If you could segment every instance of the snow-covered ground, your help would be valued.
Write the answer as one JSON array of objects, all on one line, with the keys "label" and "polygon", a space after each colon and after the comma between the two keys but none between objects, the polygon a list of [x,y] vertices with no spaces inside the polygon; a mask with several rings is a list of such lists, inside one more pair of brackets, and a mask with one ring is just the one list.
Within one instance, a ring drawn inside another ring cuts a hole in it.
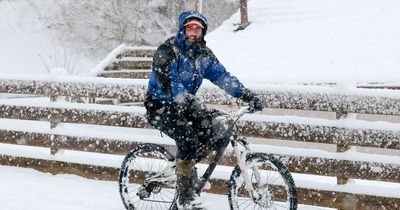
[{"label": "snow-covered ground", "polygon": [[[25,210],[31,209],[38,210],[51,210],[55,209],[60,210],[120,210],[124,209],[122,202],[119,196],[117,183],[109,181],[99,181],[86,179],[73,175],[53,175],[34,171],[36,170],[13,167],[0,166],[0,209]],[[227,196],[204,193],[205,202],[209,210],[220,210],[229,209],[228,205]],[[300,206],[298,210],[317,210],[326,208],[320,208],[308,206]]]}]

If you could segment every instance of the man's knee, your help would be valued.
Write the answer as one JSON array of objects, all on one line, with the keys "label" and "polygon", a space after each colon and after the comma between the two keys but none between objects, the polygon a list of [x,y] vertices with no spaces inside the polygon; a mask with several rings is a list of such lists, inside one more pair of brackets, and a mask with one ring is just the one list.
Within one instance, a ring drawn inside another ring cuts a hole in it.
[{"label": "man's knee", "polygon": [[191,176],[193,171],[194,171],[195,161],[193,160],[187,160],[177,159],[176,162],[176,173],[179,179],[181,177],[186,177]]}]

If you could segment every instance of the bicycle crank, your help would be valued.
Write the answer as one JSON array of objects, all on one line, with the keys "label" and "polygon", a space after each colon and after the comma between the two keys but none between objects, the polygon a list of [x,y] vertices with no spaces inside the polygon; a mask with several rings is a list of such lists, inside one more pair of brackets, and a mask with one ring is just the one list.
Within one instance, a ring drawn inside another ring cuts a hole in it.
[{"label": "bicycle crank", "polygon": [[157,194],[158,193],[161,191],[161,185],[157,183],[152,182],[141,186],[138,191],[137,194],[141,200],[143,200],[150,197],[151,193]]}]

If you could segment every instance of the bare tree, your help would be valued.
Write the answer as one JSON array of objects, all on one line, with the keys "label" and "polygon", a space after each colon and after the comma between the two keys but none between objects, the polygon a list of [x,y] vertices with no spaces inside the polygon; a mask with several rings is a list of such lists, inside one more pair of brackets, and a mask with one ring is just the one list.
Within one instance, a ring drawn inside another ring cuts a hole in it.
[{"label": "bare tree", "polygon": [[[106,1],[98,0],[87,0],[83,1],[65,0],[57,0],[55,7],[50,11],[53,13],[45,13],[49,27],[55,31],[62,42],[67,44],[72,43],[91,56],[98,58],[102,57],[111,50],[123,42],[135,45],[149,45],[156,46],[167,38],[175,34],[178,22],[178,15],[185,10],[194,10],[195,6],[196,0],[110,0]],[[237,0],[223,0],[221,1],[202,1],[202,9],[209,20],[209,31],[213,30],[224,20],[237,11]]]},{"label": "bare tree", "polygon": [[168,19],[158,12],[159,5],[157,0],[119,0],[101,1],[97,0],[75,1],[67,1],[58,2],[57,9],[50,19],[50,27],[55,29],[59,33],[63,40],[80,42],[82,46],[91,44],[90,48],[94,49],[94,47],[103,54],[105,49],[109,50],[123,42],[127,42],[136,45],[152,45],[157,41],[172,34],[172,29],[174,26]]}]

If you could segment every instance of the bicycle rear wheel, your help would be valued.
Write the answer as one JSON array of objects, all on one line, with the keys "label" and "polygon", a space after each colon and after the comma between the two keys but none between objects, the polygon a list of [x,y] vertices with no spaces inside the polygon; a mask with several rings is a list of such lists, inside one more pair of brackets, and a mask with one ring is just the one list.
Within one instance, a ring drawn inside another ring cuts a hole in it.
[{"label": "bicycle rear wheel", "polygon": [[287,168],[282,162],[271,155],[262,153],[252,153],[247,155],[246,160],[246,168],[251,176],[250,178],[254,191],[251,196],[245,188],[245,183],[239,166],[236,166],[232,173],[229,184],[229,190],[228,197],[231,210],[260,209],[272,209],[293,210],[297,209],[297,193],[294,181],[290,173]]},{"label": "bicycle rear wheel", "polygon": [[119,191],[124,205],[127,210],[158,209],[175,209],[176,193],[176,182],[174,162],[175,158],[164,147],[153,144],[143,144],[131,150],[124,159],[119,174]]}]

